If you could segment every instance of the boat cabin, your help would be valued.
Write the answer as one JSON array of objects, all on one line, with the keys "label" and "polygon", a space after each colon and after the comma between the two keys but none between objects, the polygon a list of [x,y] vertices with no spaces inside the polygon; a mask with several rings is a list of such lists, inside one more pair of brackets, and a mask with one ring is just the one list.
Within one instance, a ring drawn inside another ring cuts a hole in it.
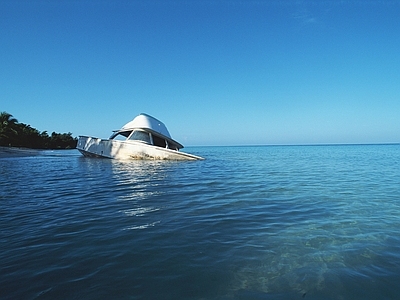
[{"label": "boat cabin", "polygon": [[165,125],[160,121],[155,118],[150,116],[146,114],[141,114],[125,125],[119,130],[114,131],[110,138],[112,140],[132,141],[139,142],[158,147],[176,150],[178,150],[184,147],[181,144],[173,140],[170,135]]},{"label": "boat cabin", "polygon": [[176,143],[171,140],[150,132],[140,129],[128,131],[117,131],[109,138],[115,140],[134,141],[144,143],[146,144],[178,151],[181,147]]}]

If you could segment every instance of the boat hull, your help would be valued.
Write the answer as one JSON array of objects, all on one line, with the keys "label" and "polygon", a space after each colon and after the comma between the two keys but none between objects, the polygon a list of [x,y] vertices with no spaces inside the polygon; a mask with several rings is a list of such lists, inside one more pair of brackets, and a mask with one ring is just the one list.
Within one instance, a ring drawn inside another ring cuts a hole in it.
[{"label": "boat hull", "polygon": [[77,148],[84,156],[93,157],[101,157],[115,159],[151,160],[198,160],[203,158],[194,155],[165,148],[158,147],[135,141],[127,141],[109,140],[85,136],[80,136],[78,140]]}]

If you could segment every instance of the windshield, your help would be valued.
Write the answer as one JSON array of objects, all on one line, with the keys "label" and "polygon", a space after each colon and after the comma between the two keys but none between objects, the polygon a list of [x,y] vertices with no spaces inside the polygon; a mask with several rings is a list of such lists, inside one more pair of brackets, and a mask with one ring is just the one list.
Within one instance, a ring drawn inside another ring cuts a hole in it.
[{"label": "windshield", "polygon": [[142,131],[137,130],[132,133],[132,134],[129,138],[129,140],[132,140],[144,142],[150,144],[151,144],[150,136],[149,133]]},{"label": "windshield", "polygon": [[118,131],[120,132],[115,132],[111,135],[110,139],[119,140],[126,140],[126,138],[130,135],[132,131],[121,131],[123,132]]}]

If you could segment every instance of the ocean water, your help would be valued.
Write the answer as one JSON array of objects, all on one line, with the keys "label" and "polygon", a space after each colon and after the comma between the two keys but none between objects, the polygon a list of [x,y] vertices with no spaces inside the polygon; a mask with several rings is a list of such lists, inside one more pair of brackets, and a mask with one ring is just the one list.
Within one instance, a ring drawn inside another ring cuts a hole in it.
[{"label": "ocean water", "polygon": [[400,299],[400,145],[336,145],[329,146],[187,147],[188,152],[205,157],[204,161],[179,162],[157,161],[117,161],[105,159],[84,158],[75,150],[42,152],[39,156],[0,158],[0,299]]}]

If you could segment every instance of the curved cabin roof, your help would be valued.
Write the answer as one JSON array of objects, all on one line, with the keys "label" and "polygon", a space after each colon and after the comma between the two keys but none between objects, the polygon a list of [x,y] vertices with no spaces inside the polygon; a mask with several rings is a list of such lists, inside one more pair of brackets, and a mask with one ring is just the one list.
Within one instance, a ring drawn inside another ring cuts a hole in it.
[{"label": "curved cabin roof", "polygon": [[164,123],[157,119],[147,114],[142,113],[136,117],[131,121],[126,124],[119,130],[116,132],[130,131],[136,129],[142,129],[148,131],[161,137],[165,139],[170,143],[176,145],[178,149],[183,148],[183,145],[174,140],[173,140]]}]

